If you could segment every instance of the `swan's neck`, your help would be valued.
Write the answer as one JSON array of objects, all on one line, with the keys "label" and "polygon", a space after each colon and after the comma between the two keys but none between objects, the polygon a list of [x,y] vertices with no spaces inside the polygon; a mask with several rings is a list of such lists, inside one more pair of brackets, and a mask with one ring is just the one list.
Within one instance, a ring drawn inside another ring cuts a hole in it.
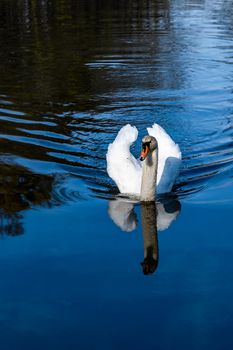
[{"label": "swan's neck", "polygon": [[150,152],[145,160],[144,159],[143,166],[142,178],[141,187],[141,192],[140,197],[141,201],[155,201],[156,195],[156,186],[157,174],[158,156],[158,152],[156,148],[154,151]]}]

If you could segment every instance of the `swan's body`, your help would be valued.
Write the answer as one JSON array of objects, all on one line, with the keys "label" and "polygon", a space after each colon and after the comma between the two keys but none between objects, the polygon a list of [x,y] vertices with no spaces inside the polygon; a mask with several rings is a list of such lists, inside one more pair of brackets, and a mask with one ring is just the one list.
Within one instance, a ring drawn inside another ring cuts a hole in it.
[{"label": "swan's body", "polygon": [[146,199],[142,198],[147,191],[152,197],[151,188],[153,183],[154,189],[159,194],[170,192],[177,176],[178,176],[181,162],[181,154],[179,146],[175,143],[162,127],[155,123],[151,128],[147,128],[148,134],[156,139],[158,146],[156,149],[152,149],[142,166],[140,161],[139,161],[130,153],[130,146],[136,141],[138,134],[137,128],[127,124],[126,126],[122,127],[113,143],[109,144],[107,155],[107,171],[109,175],[117,185],[121,193],[127,194],[139,197],[142,200],[153,200],[153,197]]}]

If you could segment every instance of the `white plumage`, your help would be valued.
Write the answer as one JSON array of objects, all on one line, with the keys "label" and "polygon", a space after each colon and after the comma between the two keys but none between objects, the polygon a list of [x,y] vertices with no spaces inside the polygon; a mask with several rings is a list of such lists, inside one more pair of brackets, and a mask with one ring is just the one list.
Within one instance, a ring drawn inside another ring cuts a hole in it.
[{"label": "white plumage", "polygon": [[[139,196],[141,191],[142,171],[142,167],[141,162],[132,155],[130,151],[130,146],[136,141],[138,134],[138,129],[135,127],[128,124],[123,127],[119,131],[114,142],[109,145],[107,155],[107,171],[109,176],[111,177],[118,187],[120,192],[126,194]],[[156,193],[160,194],[170,192],[177,176],[178,176],[181,162],[181,152],[179,147],[165,131],[162,127],[157,124],[153,124],[152,128],[147,128],[148,134],[156,138],[158,145],[158,162],[157,185]]]}]

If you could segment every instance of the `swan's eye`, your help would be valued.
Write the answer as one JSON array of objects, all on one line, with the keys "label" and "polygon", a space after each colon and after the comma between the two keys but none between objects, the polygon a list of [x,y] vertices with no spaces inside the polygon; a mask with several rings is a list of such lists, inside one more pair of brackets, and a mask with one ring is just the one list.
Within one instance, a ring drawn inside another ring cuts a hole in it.
[{"label": "swan's eye", "polygon": [[151,141],[147,142],[142,143],[142,148],[145,150],[147,147],[150,148]]}]

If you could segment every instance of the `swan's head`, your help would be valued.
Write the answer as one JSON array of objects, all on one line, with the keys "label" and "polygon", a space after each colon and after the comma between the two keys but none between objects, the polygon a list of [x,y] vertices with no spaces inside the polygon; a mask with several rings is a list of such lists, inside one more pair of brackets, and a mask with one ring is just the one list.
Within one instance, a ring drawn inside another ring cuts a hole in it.
[{"label": "swan's head", "polygon": [[148,257],[146,258],[145,258],[143,262],[141,264],[144,276],[145,275],[153,274],[156,270],[158,266],[158,259],[154,259],[153,257]]},{"label": "swan's head", "polygon": [[149,153],[154,151],[158,146],[157,141],[153,136],[147,135],[148,136],[144,136],[142,140],[142,148],[140,158],[141,161],[145,160],[145,159]]}]

